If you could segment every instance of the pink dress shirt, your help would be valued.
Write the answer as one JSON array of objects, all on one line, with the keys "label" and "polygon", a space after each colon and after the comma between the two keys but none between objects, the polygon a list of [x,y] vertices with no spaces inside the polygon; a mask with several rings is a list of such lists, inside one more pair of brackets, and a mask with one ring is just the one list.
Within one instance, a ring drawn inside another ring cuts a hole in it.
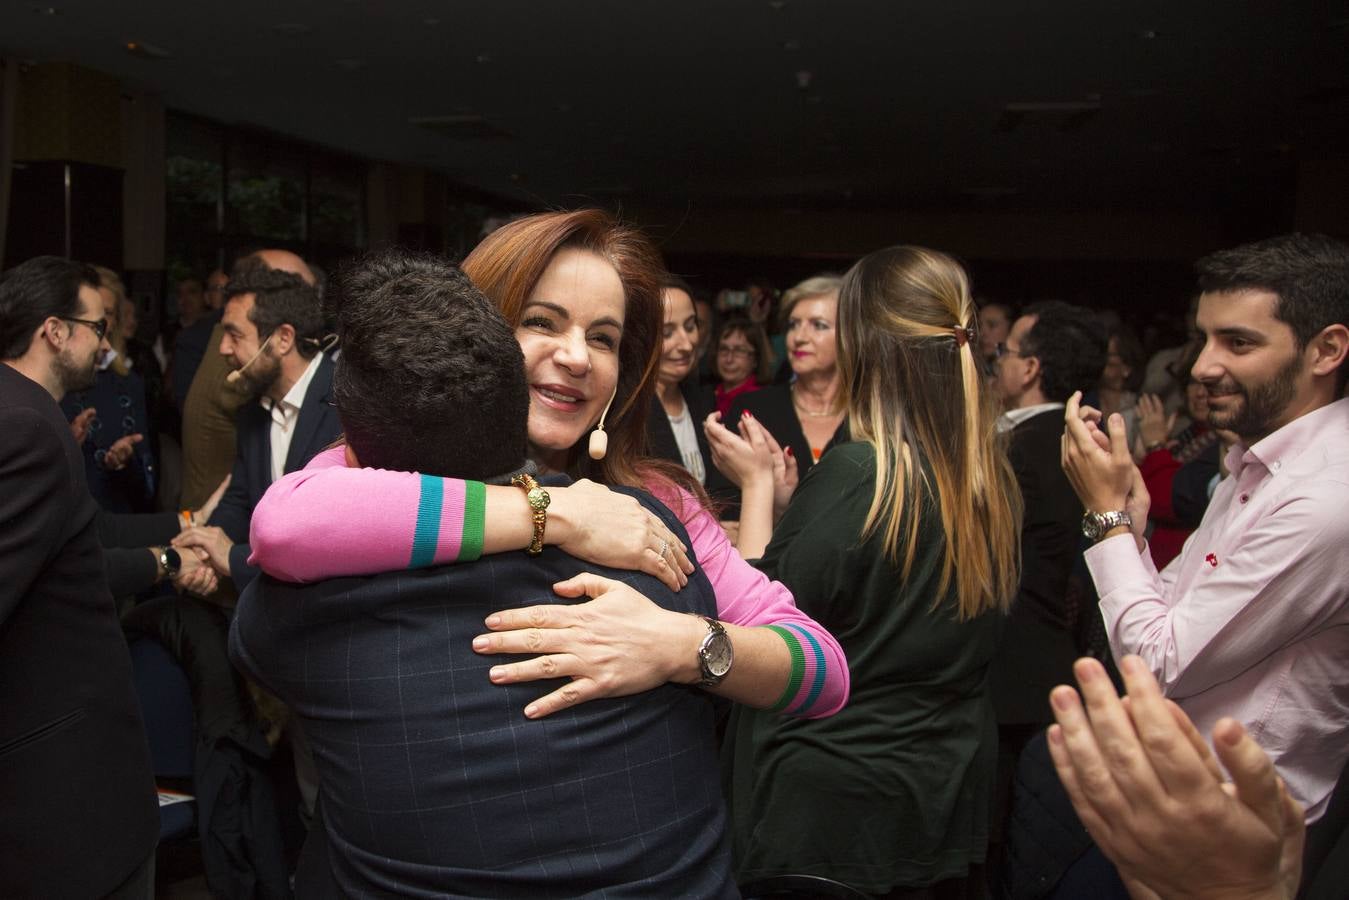
[{"label": "pink dress shirt", "polygon": [[1230,475],[1220,483],[1201,523],[1176,559],[1159,574],[1146,549],[1140,554],[1131,535],[1115,536],[1087,550],[1086,559],[1100,596],[1100,607],[1114,655],[1137,654],[1147,662],[1167,696],[1177,701],[1207,738],[1219,717],[1236,717],[1271,757],[1293,796],[1305,805],[1309,822],[1319,819],[1349,753],[1349,578],[1344,553],[1349,544],[1349,400],[1342,399],[1297,419],[1247,449],[1236,445],[1226,457]]}]

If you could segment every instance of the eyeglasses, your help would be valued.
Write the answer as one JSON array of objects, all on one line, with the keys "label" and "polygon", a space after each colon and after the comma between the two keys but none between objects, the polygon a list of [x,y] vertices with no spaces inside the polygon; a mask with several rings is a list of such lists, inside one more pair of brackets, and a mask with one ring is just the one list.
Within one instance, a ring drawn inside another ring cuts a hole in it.
[{"label": "eyeglasses", "polygon": [[107,318],[96,320],[89,320],[80,318],[65,316],[59,317],[66,321],[73,322],[85,325],[89,327],[93,330],[100,341],[105,337],[109,327],[109,322]]},{"label": "eyeglasses", "polygon": [[1013,355],[1019,357],[1023,357],[1027,355],[1016,349],[1009,348],[1006,343],[999,341],[995,346],[995,351],[994,356],[999,359],[1008,355]]},{"label": "eyeglasses", "polygon": [[723,356],[730,356],[740,358],[749,358],[756,355],[755,350],[749,347],[719,346],[717,350],[718,355]]}]

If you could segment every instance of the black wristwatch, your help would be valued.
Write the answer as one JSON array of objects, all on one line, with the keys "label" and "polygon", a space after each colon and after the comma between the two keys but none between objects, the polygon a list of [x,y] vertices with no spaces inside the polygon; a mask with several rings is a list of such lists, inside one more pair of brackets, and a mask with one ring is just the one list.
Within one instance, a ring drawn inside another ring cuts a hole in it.
[{"label": "black wristwatch", "polygon": [[181,557],[177,550],[172,547],[164,547],[159,549],[158,558],[158,563],[161,570],[165,573],[164,577],[171,579],[177,576],[181,568]]},{"label": "black wristwatch", "polygon": [[709,630],[698,649],[700,672],[700,686],[715,686],[725,678],[731,669],[733,662],[733,646],[728,634],[720,622],[710,617],[700,616],[707,624]]}]

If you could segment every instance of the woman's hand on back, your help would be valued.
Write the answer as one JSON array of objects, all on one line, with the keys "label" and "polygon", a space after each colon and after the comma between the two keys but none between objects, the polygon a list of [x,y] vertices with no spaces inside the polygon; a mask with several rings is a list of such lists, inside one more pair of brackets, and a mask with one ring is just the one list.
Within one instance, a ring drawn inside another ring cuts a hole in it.
[{"label": "woman's hand on back", "polygon": [[580,480],[565,488],[549,488],[548,528],[545,535],[547,542],[584,561],[619,569],[641,571],[657,578],[673,590],[682,589],[693,570],[687,548],[658,517],[630,495],[616,492],[589,480]]},{"label": "woman's hand on back", "polygon": [[524,714],[537,719],[593,699],[632,695],[669,682],[696,683],[699,674],[694,650],[708,630],[699,618],[659,607],[631,586],[587,572],[553,585],[559,596],[593,598],[577,605],[542,605],[498,612],[485,619],[490,633],[475,637],[472,648],[480,654],[541,654],[530,659],[496,666],[489,672],[493,684],[506,684],[569,677],[567,684],[526,706]]}]

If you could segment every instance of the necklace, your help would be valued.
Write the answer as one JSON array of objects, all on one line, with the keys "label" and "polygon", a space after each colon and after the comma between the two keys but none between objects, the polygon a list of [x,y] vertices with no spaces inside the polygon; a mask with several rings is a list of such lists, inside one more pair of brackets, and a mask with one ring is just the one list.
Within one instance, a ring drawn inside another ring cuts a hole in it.
[{"label": "necklace", "polygon": [[825,418],[834,417],[836,414],[827,410],[825,411],[814,411],[807,408],[802,403],[795,384],[792,384],[791,389],[794,407],[803,415],[814,418]]}]

